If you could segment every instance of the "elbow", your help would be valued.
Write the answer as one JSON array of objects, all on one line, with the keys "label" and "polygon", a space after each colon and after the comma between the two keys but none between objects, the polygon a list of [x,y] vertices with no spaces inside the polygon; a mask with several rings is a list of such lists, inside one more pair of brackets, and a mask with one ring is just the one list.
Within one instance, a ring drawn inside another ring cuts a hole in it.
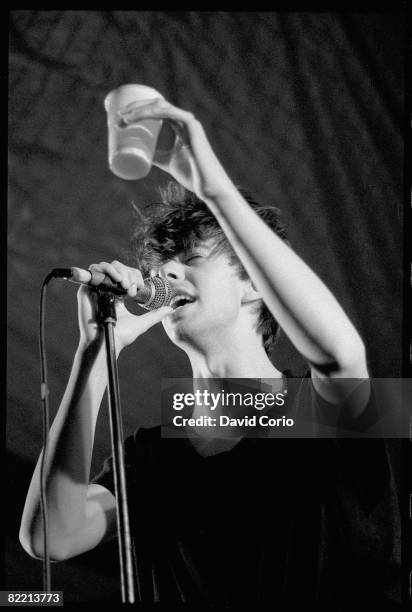
[{"label": "elbow", "polygon": [[22,547],[25,552],[34,558],[38,558],[35,550],[34,541],[32,525],[28,520],[26,514],[26,507],[21,521],[19,533],[19,540]]},{"label": "elbow", "polygon": [[[25,552],[34,559],[39,560],[44,560],[44,541],[42,533],[35,533],[22,524],[19,533],[19,540],[22,547]],[[70,557],[68,548],[63,541],[55,541],[55,539],[51,539],[49,543],[49,558],[51,562],[58,562],[66,560]]]},{"label": "elbow", "polygon": [[22,547],[25,552],[30,556],[35,559],[42,559],[41,548],[36,540],[30,532],[28,528],[22,524],[20,528],[19,535],[19,540]]},{"label": "elbow", "polygon": [[321,361],[317,362],[311,361],[311,366],[324,378],[368,378],[367,362],[365,345],[360,337],[355,336],[337,344],[329,353],[328,357]]},{"label": "elbow", "polygon": [[337,362],[340,376],[343,378],[368,378],[369,376],[367,366],[366,348],[360,336],[355,335],[351,340],[346,342],[344,346],[340,348],[337,358]]}]

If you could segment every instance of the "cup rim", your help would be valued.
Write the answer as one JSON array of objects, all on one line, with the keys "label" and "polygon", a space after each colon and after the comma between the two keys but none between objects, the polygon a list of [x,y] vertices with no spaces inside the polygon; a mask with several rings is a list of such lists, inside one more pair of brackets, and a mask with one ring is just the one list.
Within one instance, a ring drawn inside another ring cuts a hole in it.
[{"label": "cup rim", "polygon": [[107,112],[109,103],[111,97],[113,97],[114,93],[122,89],[132,88],[136,89],[137,88],[141,90],[145,90],[149,93],[153,93],[157,97],[164,98],[162,94],[155,89],[149,86],[138,84],[129,83],[127,84],[121,85],[113,89],[105,96],[104,101],[104,105]]}]

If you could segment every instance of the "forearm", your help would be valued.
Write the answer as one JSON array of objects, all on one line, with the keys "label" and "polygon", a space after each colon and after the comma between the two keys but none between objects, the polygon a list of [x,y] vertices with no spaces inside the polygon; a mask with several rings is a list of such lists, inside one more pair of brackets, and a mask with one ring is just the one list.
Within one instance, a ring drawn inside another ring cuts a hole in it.
[{"label": "forearm", "polygon": [[[46,483],[47,504],[51,538],[56,534],[56,538],[64,537],[77,529],[84,522],[87,491],[89,479],[95,429],[99,409],[107,383],[107,372],[104,348],[100,340],[87,348],[80,345],[76,353],[68,384],[56,416],[50,429],[48,450],[44,468]],[[36,466],[29,489],[23,514],[20,536],[22,540],[32,542],[41,538],[42,534],[40,491],[42,451]]]},{"label": "forearm", "polygon": [[224,192],[215,194],[213,198],[207,198],[207,204],[217,219],[254,284],[271,312],[297,349],[311,364],[323,366],[336,364],[337,368],[343,368],[353,355],[362,351],[362,342],[359,335],[339,304],[329,290],[319,278],[266,224],[251,208],[234,186],[229,184]]}]

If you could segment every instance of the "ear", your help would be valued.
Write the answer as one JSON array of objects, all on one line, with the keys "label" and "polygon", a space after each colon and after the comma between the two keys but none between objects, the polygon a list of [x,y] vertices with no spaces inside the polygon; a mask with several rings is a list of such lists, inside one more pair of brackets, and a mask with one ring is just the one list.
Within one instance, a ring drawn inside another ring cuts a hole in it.
[{"label": "ear", "polygon": [[245,304],[250,303],[262,299],[260,292],[256,289],[254,285],[250,279],[244,281],[241,304]]}]

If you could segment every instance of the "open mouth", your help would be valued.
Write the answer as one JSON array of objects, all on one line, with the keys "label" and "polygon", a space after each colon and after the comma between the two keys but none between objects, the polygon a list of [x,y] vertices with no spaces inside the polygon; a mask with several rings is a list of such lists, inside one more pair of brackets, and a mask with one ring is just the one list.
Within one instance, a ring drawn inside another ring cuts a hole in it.
[{"label": "open mouth", "polygon": [[190,297],[186,295],[177,295],[172,298],[170,305],[173,309],[174,310],[176,310],[183,307],[188,304],[195,302],[195,298]]}]

